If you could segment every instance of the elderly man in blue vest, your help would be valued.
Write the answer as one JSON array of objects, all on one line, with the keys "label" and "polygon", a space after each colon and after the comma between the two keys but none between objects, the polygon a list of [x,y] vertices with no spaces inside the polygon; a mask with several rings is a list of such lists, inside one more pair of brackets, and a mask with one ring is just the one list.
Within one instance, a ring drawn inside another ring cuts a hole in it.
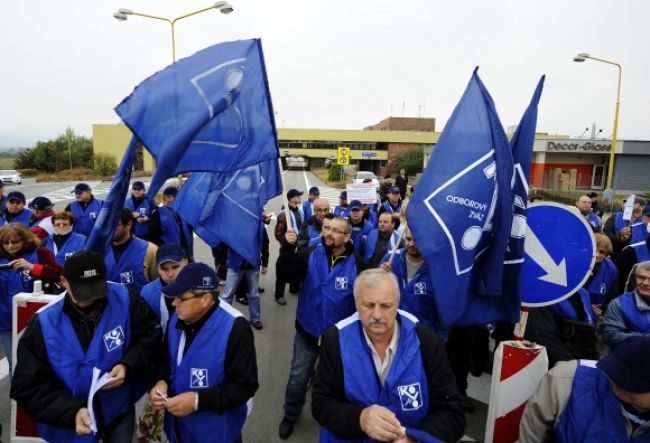
[{"label": "elderly man in blue vest", "polygon": [[[67,291],[63,296],[38,312],[30,321],[18,345],[18,359],[10,395],[39,423],[39,433],[47,442],[95,442],[101,439],[106,442],[131,442],[134,428],[134,403],[144,393],[142,378],[146,376],[160,348],[161,328],[153,312],[142,298],[122,285],[107,281],[107,271],[102,256],[94,252],[79,252],[66,260],[61,282]],[[94,422],[98,432],[92,436],[93,418],[86,407],[95,367],[112,379],[95,395]]]},{"label": "elderly man in blue vest", "polygon": [[340,217],[336,217],[329,222],[329,229],[324,233],[322,242],[296,250],[297,235],[292,230],[286,233],[286,243],[281,246],[279,258],[297,277],[302,283],[299,294],[295,325],[296,329],[290,373],[285,394],[284,417],[279,427],[279,437],[286,440],[293,431],[295,423],[301,415],[310,379],[312,377],[318,354],[320,336],[331,326],[355,312],[352,288],[355,278],[363,267],[362,259],[354,253],[354,247],[350,241],[351,226],[348,220]]},{"label": "elderly man in blue vest", "polygon": [[464,414],[461,407],[462,400],[448,362],[443,340],[409,313],[399,310],[400,292],[398,283],[394,275],[380,268],[363,271],[355,280],[354,297],[357,312],[329,329],[323,340],[312,392],[312,410],[314,417],[321,425],[320,442],[361,441],[387,441],[404,443],[415,441],[436,441],[455,442],[462,437],[465,424]]},{"label": "elderly man in blue vest", "polygon": [[633,204],[631,217],[629,221],[623,219],[624,212],[617,212],[607,219],[603,227],[603,233],[609,237],[613,245],[613,249],[612,258],[615,259],[625,246],[645,240],[648,236],[644,222],[643,215],[647,200],[642,197],[636,197]]},{"label": "elderly man in blue vest", "polygon": [[519,442],[525,443],[560,442],[581,443],[646,442],[650,441],[650,336],[636,336],[624,340],[609,354],[597,362],[592,360],[575,360],[559,363],[544,376],[535,394],[530,398],[524,411],[519,430]]},{"label": "elderly man in blue vest", "polygon": [[131,196],[126,198],[124,206],[132,211],[135,222],[134,225],[134,231],[135,235],[144,240],[149,240],[150,219],[153,212],[157,210],[157,208],[154,203],[149,200],[145,194],[146,190],[143,181],[134,181],[132,185],[132,191]]},{"label": "elderly man in blue vest", "polygon": [[75,219],[74,232],[78,233],[87,237],[92,230],[103,205],[103,201],[98,199],[93,196],[91,188],[87,183],[77,183],[73,190],[75,197],[75,201],[65,207],[65,211],[72,213]]},{"label": "elderly man in blue vest", "polygon": [[218,295],[218,280],[215,272],[208,265],[201,263],[190,263],[182,269],[173,283],[162,288],[163,294],[173,299],[172,303],[176,311],[168,324],[166,345],[156,374],[158,381],[149,393],[154,410],[166,410],[165,421],[165,430],[170,442],[241,442],[241,431],[247,416],[247,404],[258,388],[257,369],[253,335],[250,325],[243,315],[228,304],[220,302]]},{"label": "elderly man in blue vest", "polygon": [[580,213],[585,219],[589,224],[594,232],[602,232],[602,223],[601,218],[592,211],[592,203],[590,198],[585,193],[584,195],[580,195],[576,201],[576,206]]},{"label": "elderly man in blue vest", "polygon": [[399,236],[394,228],[395,224],[392,215],[387,212],[379,214],[378,227],[370,232],[363,240],[362,251],[361,253],[367,267],[378,267],[383,257],[395,247],[399,241]]},{"label": "elderly man in blue vest", "polygon": [[650,261],[645,261],[638,264],[634,273],[635,290],[621,295],[610,302],[600,324],[600,331],[606,343],[612,348],[616,347],[621,341],[631,336],[641,336],[650,334]]}]

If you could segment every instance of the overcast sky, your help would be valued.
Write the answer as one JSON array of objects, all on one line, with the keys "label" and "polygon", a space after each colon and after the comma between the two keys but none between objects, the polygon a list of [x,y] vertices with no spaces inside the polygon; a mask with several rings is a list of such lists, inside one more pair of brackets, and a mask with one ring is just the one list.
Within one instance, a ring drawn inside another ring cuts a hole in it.
[{"label": "overcast sky", "polygon": [[[611,137],[616,93],[617,70],[614,66],[592,61],[573,63],[573,56],[582,51],[623,65],[619,138],[650,140],[650,25],[650,2],[646,0],[629,1],[559,0],[534,1],[342,0],[232,0],[235,11],[227,16],[213,10],[179,21],[176,26],[177,58],[182,58],[217,42],[255,37],[262,39],[278,127],[358,129],[392,115],[436,117],[438,132],[442,129],[464,89],[475,66],[491,94],[505,128],[517,123],[541,74],[548,75],[539,110],[538,131],[578,136],[593,123]],[[0,147],[23,147],[58,136],[69,125],[78,133],[91,136],[93,123],[116,123],[119,119],[112,109],[144,79],[169,64],[172,58],[169,24],[135,16],[121,23],[111,16],[119,7],[172,18],[211,4],[209,0],[64,0],[4,0],[0,22],[0,104]]]}]

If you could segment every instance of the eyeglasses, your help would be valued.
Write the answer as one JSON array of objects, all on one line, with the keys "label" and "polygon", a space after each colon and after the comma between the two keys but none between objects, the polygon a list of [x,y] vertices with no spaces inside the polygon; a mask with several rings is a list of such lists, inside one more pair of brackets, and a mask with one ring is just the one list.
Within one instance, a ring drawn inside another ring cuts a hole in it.
[{"label": "eyeglasses", "polygon": [[337,228],[335,228],[328,226],[323,226],[322,229],[323,230],[327,232],[331,232],[337,234],[346,234],[346,232]]},{"label": "eyeglasses", "polygon": [[22,240],[6,240],[1,243],[4,245],[12,245],[24,243],[23,242]]},{"label": "eyeglasses", "polygon": [[180,303],[182,303],[186,301],[203,297],[206,294],[204,293],[202,294],[193,294],[192,296],[184,298],[182,297],[175,297],[176,300],[179,300]]}]

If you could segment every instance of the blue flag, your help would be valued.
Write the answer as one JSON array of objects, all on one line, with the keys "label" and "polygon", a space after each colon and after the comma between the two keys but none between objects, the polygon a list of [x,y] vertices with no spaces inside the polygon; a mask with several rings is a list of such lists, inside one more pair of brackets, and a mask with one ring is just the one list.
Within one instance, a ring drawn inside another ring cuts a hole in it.
[{"label": "blue flag", "polygon": [[153,198],[166,179],[183,172],[194,171],[226,172],[240,169],[260,162],[278,157],[277,137],[260,39],[252,39],[218,44],[200,51],[171,65],[142,82],[135,90],[116,107],[116,112],[157,161],[157,167],[148,192],[148,197]]},{"label": "blue flag", "polygon": [[135,154],[137,141],[136,137],[132,137],[126,150],[112,184],[107,197],[100,211],[92,231],[86,241],[84,249],[95,251],[103,255],[109,250],[116,226],[123,208],[125,199],[129,190],[129,185]]},{"label": "blue flag", "polygon": [[[506,241],[510,230],[508,218],[500,219],[509,212],[512,217],[511,179],[513,168],[511,151],[491,98],[475,71],[465,91],[444,129],[408,206],[407,215],[408,224],[429,267],[441,321],[446,327],[464,321],[463,314],[472,301],[473,285],[480,277],[476,275],[475,262],[492,248],[501,251],[498,264],[502,267]],[[508,210],[504,212],[504,204]]]},{"label": "blue flag", "polygon": [[259,266],[263,224],[261,216],[264,206],[270,198],[277,196],[282,192],[282,186],[278,160],[274,159],[242,168],[235,171],[223,173],[193,173],[181,189],[172,205],[193,228],[204,241],[212,247],[223,242],[254,266]]}]

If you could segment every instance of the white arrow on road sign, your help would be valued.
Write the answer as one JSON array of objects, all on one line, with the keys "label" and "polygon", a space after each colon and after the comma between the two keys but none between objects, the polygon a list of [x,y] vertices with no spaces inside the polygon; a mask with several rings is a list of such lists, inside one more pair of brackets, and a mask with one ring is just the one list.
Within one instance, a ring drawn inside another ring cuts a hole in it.
[{"label": "white arrow on road sign", "polygon": [[525,236],[525,251],[547,274],[539,277],[540,280],[566,287],[567,283],[566,261],[564,257],[557,265],[554,260],[537,237],[532,229],[529,226]]}]

